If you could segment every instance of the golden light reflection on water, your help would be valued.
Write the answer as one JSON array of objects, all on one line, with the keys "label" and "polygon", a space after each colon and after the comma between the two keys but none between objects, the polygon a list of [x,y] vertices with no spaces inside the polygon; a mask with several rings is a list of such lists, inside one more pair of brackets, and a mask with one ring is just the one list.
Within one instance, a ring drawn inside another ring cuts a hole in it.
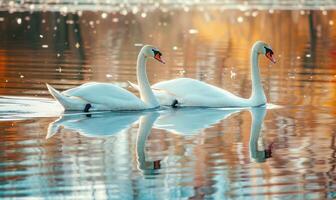
[{"label": "golden light reflection on water", "polygon": [[[257,40],[263,40],[270,43],[276,53],[278,64],[270,65],[263,57],[260,61],[263,84],[270,103],[282,105],[280,109],[268,110],[257,141],[253,147],[264,149],[254,153],[250,141],[252,136],[252,117],[250,112],[244,111],[225,117],[218,115],[218,122],[210,123],[191,136],[154,125],[145,143],[144,152],[147,169],[139,169],[136,148],[139,126],[131,123],[127,129],[105,138],[80,134],[79,128],[65,123],[51,139],[45,140],[48,125],[57,118],[39,118],[18,122],[14,121],[0,122],[2,133],[1,178],[0,196],[43,196],[55,194],[71,197],[77,196],[102,198],[107,196],[126,199],[138,196],[145,198],[154,193],[159,197],[218,198],[232,198],[250,196],[257,198],[331,198],[334,194],[334,166],[336,70],[333,61],[335,54],[335,28],[333,23],[336,19],[334,11],[275,11],[271,13],[267,11],[206,10],[178,11],[165,12],[157,11],[147,13],[145,18],[141,15],[109,13],[105,19],[100,12],[83,12],[81,16],[70,14],[63,16],[58,13],[44,12],[0,13],[4,20],[0,24],[0,75],[0,95],[10,95],[49,96],[43,83],[50,83],[59,89],[66,89],[88,81],[99,81],[114,82],[126,88],[126,81],[135,81],[135,59],[141,44],[150,43],[161,49],[167,62],[164,66],[152,61],[148,63],[148,77],[152,83],[179,77],[192,77],[222,87],[247,98],[250,93],[249,53],[251,45]],[[254,158],[250,155],[261,155],[271,149],[271,158]],[[206,122],[205,111],[200,111],[200,124]],[[101,122],[114,116],[98,116]],[[114,124],[103,124],[108,131]],[[160,116],[167,114],[171,111],[161,111]],[[78,116],[75,121],[84,120]],[[162,169],[153,170],[155,166]],[[18,18],[23,20],[18,24]],[[135,191],[128,196],[129,191]]]}]

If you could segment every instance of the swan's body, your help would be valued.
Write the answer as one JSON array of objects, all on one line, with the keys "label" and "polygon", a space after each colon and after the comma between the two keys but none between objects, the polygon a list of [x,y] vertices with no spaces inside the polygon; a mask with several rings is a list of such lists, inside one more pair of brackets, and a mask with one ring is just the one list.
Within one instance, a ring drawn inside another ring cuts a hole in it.
[{"label": "swan's body", "polygon": [[50,92],[55,98],[64,108],[66,110],[84,110],[87,104],[91,105],[90,111],[97,110],[140,110],[144,109],[149,108],[143,101],[136,96],[130,92],[122,88],[112,84],[106,83],[87,83],[78,87],[67,90],[61,93],[57,91],[49,85],[47,85]]},{"label": "swan's body", "polygon": [[[251,97],[247,99],[239,97],[227,91],[215,86],[190,78],[182,78],[165,81],[154,84],[152,87],[154,93],[161,105],[166,105],[191,106],[214,107],[251,107],[260,106],[266,104],[266,99],[261,82],[258,64],[258,55],[262,53],[274,62],[272,55],[273,53],[268,46],[268,45],[262,42],[257,42],[252,46],[251,59],[252,65],[251,69],[252,89]],[[135,89],[139,89],[137,85],[130,83]]]},{"label": "swan's body", "polygon": [[151,89],[146,73],[146,61],[148,57],[153,57],[162,62],[160,59],[161,53],[151,46],[144,46],[139,53],[137,63],[137,78],[138,80],[141,99],[136,96],[127,90],[113,84],[107,83],[99,83],[93,82],[84,84],[80,86],[61,92],[58,91],[49,85],[47,84],[49,91],[56,100],[63,106],[65,110],[80,110],[84,111],[111,110],[141,110],[155,108],[159,106],[159,104]]},{"label": "swan's body", "polygon": [[[180,79],[175,79],[158,83],[153,85],[152,88],[154,88],[154,95],[155,93],[155,89],[166,91],[167,97],[162,99],[170,99],[170,101],[177,100],[177,104],[181,106],[190,106],[213,107],[243,107],[250,106],[249,99],[245,99],[237,96],[227,91],[215,86],[206,83],[201,81],[189,78],[178,78]],[[160,100],[161,98],[157,98]]]}]

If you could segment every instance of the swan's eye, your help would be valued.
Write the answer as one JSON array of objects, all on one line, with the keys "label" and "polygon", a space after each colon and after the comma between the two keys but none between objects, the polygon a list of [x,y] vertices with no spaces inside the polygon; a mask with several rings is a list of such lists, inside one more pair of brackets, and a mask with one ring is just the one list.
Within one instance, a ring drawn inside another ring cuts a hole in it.
[{"label": "swan's eye", "polygon": [[154,53],[154,57],[158,55],[157,54],[160,56],[163,54],[159,51],[155,49],[152,49],[153,53]]},{"label": "swan's eye", "polygon": [[274,54],[272,50],[266,47],[264,47],[266,51],[265,55],[270,54],[272,56]]}]

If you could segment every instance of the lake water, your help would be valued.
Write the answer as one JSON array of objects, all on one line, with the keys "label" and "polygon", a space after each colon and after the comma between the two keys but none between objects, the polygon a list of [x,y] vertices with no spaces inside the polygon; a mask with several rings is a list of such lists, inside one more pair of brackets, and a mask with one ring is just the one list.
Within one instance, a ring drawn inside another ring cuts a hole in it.
[{"label": "lake water", "polygon": [[[242,199],[336,199],[336,70],[336,12],[318,7],[313,10],[268,10],[222,9],[214,7],[191,7],[147,10],[143,8],[137,10],[83,11],[73,13],[42,11],[30,11],[16,12],[4,10],[0,12],[0,165],[0,198],[57,199]],[[191,77],[224,88],[240,96],[249,97],[251,90],[249,54],[251,46],[257,39],[267,41],[273,48],[278,62],[272,66],[263,56],[260,61],[262,81],[269,104],[266,108],[242,109],[215,109],[193,108],[173,109],[164,107],[154,111],[132,112],[63,113],[61,107],[51,99],[44,83],[49,83],[61,91],[89,81],[113,82],[127,89],[127,81],[136,82],[135,64],[137,54],[142,44],[153,44],[161,50],[167,63],[162,65],[154,61],[148,63],[147,72],[151,83],[179,77]]]}]

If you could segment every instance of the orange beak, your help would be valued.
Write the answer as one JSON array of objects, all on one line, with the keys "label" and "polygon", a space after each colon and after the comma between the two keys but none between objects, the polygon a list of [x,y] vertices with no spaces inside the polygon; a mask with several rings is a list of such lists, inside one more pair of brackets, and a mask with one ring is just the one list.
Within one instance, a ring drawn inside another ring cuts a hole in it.
[{"label": "orange beak", "polygon": [[154,58],[160,62],[164,64],[165,64],[165,61],[163,61],[160,54],[156,54]]},{"label": "orange beak", "polygon": [[276,62],[274,58],[272,53],[271,52],[267,52],[269,53],[266,53],[266,56],[274,65]]}]

